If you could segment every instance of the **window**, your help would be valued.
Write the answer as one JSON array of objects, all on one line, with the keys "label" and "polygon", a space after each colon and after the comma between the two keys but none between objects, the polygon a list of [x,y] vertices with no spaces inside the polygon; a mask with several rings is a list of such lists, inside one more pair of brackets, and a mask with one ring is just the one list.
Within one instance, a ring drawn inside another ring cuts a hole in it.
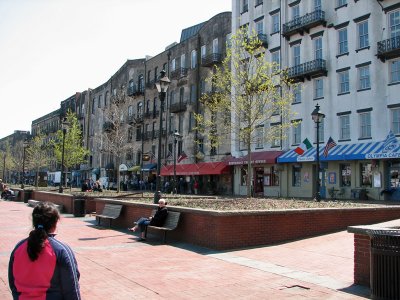
[{"label": "window", "polygon": [[184,102],[184,87],[181,87],[179,91],[179,102],[182,103]]},{"label": "window", "polygon": [[204,58],[206,55],[206,45],[202,45],[204,46],[201,46],[201,58]]},{"label": "window", "polygon": [[132,128],[129,128],[128,131],[128,138],[127,136],[128,142],[132,142],[133,136],[133,132]]},{"label": "window", "polygon": [[337,5],[338,7],[343,6],[347,4],[347,0],[337,0]]},{"label": "window", "polygon": [[342,187],[347,187],[351,186],[351,168],[350,164],[341,164],[340,167],[340,180],[341,178],[340,185]]},{"label": "window", "polygon": [[360,49],[365,48],[369,46],[368,31],[368,21],[365,21],[357,24],[358,38],[358,48]]},{"label": "window", "polygon": [[296,127],[292,127],[293,133],[293,138],[292,138],[294,146],[295,145],[297,145],[301,143],[301,123],[298,123]]},{"label": "window", "polygon": [[240,177],[241,182],[241,184],[240,182],[241,186],[247,186],[247,166],[243,167],[241,167],[241,179]]},{"label": "window", "polygon": [[390,63],[390,81],[391,83],[400,82],[400,60],[395,60]]},{"label": "window", "polygon": [[275,14],[271,16],[272,18],[272,26],[271,31],[272,33],[276,33],[280,32],[280,18],[279,20],[280,16],[278,12],[277,14]]},{"label": "window", "polygon": [[313,40],[314,48],[314,56],[316,60],[318,59],[322,59],[323,55],[322,54],[322,37],[318,37]]},{"label": "window", "polygon": [[365,67],[360,67],[358,68],[359,86],[359,90],[369,89],[370,87],[370,79],[369,66],[363,66]]},{"label": "window", "polygon": [[338,31],[339,43],[338,47],[339,45],[338,53],[339,55],[343,54],[348,53],[348,45],[347,32],[347,28],[344,28]]},{"label": "window", "polygon": [[144,90],[144,77],[143,75],[139,75],[138,80],[138,88],[139,92],[143,92]]},{"label": "window", "polygon": [[191,69],[195,69],[197,66],[197,51],[195,50],[194,49],[191,53]]},{"label": "window", "polygon": [[299,44],[292,46],[293,56],[293,62],[294,66],[300,65],[300,46]]},{"label": "window", "polygon": [[218,38],[217,38],[213,40],[212,47],[212,52],[213,54],[218,53],[219,53],[219,45]]},{"label": "window", "polygon": [[151,79],[151,71],[150,69],[147,73],[147,82],[150,83]]},{"label": "window", "polygon": [[271,52],[271,60],[274,65],[274,67],[275,71],[279,69],[280,67],[280,50],[276,50],[278,51]]},{"label": "window", "polygon": [[[104,102],[104,107],[108,107],[107,106],[109,102],[109,96],[110,98],[109,93],[109,91],[107,91],[105,95]],[[133,81],[132,82],[133,84]]]},{"label": "window", "polygon": [[256,0],[255,4],[256,2],[255,6],[257,6],[263,4],[263,0]]},{"label": "window", "polygon": [[360,125],[360,138],[370,138],[371,136],[371,117],[370,112],[366,112],[364,113],[360,113],[359,117]]},{"label": "window", "polygon": [[320,10],[322,9],[321,0],[314,0],[314,9],[316,10]]},{"label": "window", "polygon": [[300,187],[301,185],[301,167],[299,166],[293,166],[292,169],[292,186],[296,187]]},{"label": "window", "polygon": [[281,143],[281,140],[279,136],[278,135],[279,130],[277,125],[271,125],[271,129],[270,129],[273,133],[271,139],[271,146],[272,148],[276,147],[280,147]]},{"label": "window", "polygon": [[[323,120],[319,123],[319,142],[322,143],[323,143],[324,139],[324,125],[325,119],[321,119]],[[315,133],[314,134],[315,139],[314,139],[316,144],[317,139],[316,136],[316,131],[314,130]],[[316,125],[318,124],[314,124],[316,129]]]},{"label": "window", "polygon": [[241,13],[244,13],[248,11],[248,0],[242,0],[242,9]]},{"label": "window", "polygon": [[390,187],[395,188],[396,188],[400,187],[399,172],[400,174],[400,163],[396,162],[398,163],[393,162],[389,168],[390,180]]},{"label": "window", "polygon": [[136,127],[136,141],[140,141],[142,136],[142,132],[141,134],[142,129],[141,126],[137,126],[139,127]]},{"label": "window", "polygon": [[300,6],[298,5],[294,5],[296,6],[293,6],[291,10],[292,14],[292,20],[293,20],[300,17]]},{"label": "window", "polygon": [[180,67],[182,68],[186,68],[186,58],[185,54],[182,54],[180,60]]},{"label": "window", "polygon": [[314,99],[316,99],[323,98],[324,94],[323,93],[323,80],[322,78],[318,78],[314,80]]},{"label": "window", "polygon": [[189,119],[188,124],[189,122],[188,131],[190,132],[192,131],[195,125],[195,119],[194,114],[195,113],[191,112],[189,114]]},{"label": "window", "polygon": [[338,79],[339,83],[338,88],[339,88],[338,93],[340,94],[347,93],[350,91],[349,86],[349,70],[345,70],[347,71],[339,72],[338,75]]},{"label": "window", "polygon": [[279,186],[279,173],[274,166],[273,166],[269,168],[265,168],[264,181],[264,185],[269,186]]},{"label": "window", "polygon": [[98,108],[101,108],[102,96],[103,95],[99,95],[98,98]]},{"label": "window", "polygon": [[301,87],[300,85],[296,85],[294,88],[293,93],[293,103],[301,103]]},{"label": "window", "polygon": [[193,83],[190,87],[190,99],[191,103],[195,103],[196,101],[196,96],[197,86],[194,84]]},{"label": "window", "polygon": [[171,71],[175,71],[176,67],[176,59],[175,58],[171,60]]},{"label": "window", "polygon": [[92,114],[96,113],[95,112],[95,98],[93,98],[92,101]]},{"label": "window", "polygon": [[158,67],[155,67],[154,72],[154,82],[158,81],[157,80],[158,72]]},{"label": "window", "polygon": [[254,147],[259,148],[257,149],[263,148],[264,142],[264,138],[263,140],[264,134],[264,126],[258,126],[256,129],[256,146]]},{"label": "window", "polygon": [[372,164],[370,163],[362,163],[360,164],[361,178],[361,186],[366,187],[371,187],[372,185]]},{"label": "window", "polygon": [[264,32],[264,21],[263,19],[255,22],[255,27],[257,34],[263,34]]},{"label": "window", "polygon": [[340,128],[339,136],[340,140],[346,140],[350,139],[350,116],[348,115],[343,115],[339,117],[339,124]]},{"label": "window", "polygon": [[398,9],[397,11],[391,12],[389,15],[389,24],[390,34],[390,38],[392,38],[400,36],[400,12]]},{"label": "window", "polygon": [[133,114],[133,107],[131,104],[128,108],[128,115],[130,118]]},{"label": "window", "polygon": [[400,134],[400,108],[394,108],[396,109],[391,109],[391,129],[394,134]]}]

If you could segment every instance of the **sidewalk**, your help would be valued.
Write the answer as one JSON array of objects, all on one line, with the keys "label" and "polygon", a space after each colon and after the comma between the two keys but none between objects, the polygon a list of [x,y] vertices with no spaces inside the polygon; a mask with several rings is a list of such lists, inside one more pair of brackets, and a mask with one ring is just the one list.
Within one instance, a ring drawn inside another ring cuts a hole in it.
[{"label": "sidewalk", "polygon": [[[147,243],[138,242],[137,237],[126,230],[118,230],[96,227],[94,217],[76,218],[65,213],[58,227],[58,238],[71,246],[75,252],[81,274],[80,280],[82,299],[228,299],[368,299],[369,291],[366,287],[353,286],[353,235],[344,231],[336,233],[273,246],[269,246],[225,252],[214,251],[186,244],[178,243],[162,245],[160,237],[149,235]],[[23,203],[0,201],[0,283],[0,299],[8,300],[12,298],[9,291],[7,273],[9,255],[16,243],[27,236],[30,230],[32,209]]]}]

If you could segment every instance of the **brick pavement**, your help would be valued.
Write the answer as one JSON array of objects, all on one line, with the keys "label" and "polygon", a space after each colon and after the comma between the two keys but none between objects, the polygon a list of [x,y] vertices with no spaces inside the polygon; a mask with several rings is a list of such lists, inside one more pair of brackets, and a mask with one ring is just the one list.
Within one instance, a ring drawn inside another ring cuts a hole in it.
[{"label": "brick pavement", "polygon": [[[76,254],[81,275],[81,290],[83,299],[227,299],[368,299],[369,289],[353,285],[353,235],[344,231],[332,234],[271,246],[220,252],[181,243],[162,244],[159,237],[150,235],[146,243],[136,241],[137,237],[124,230],[119,230],[97,227],[93,217],[75,218],[71,215],[64,214],[58,228],[58,238],[71,246]],[[31,221],[30,216],[32,209],[23,203],[0,201],[0,289],[0,299],[12,299],[8,287],[7,271],[9,255],[15,244],[29,233]]]}]

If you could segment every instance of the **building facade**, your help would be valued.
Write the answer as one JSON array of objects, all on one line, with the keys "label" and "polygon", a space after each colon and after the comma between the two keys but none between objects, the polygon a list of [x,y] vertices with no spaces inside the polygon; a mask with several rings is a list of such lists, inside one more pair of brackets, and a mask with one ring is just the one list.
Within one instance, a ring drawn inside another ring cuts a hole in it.
[{"label": "building facade", "polygon": [[[279,62],[282,68],[288,68],[289,76],[295,81],[300,83],[300,88],[294,91],[293,109],[298,113],[295,121],[300,121],[300,125],[292,128],[288,134],[289,139],[282,141],[281,149],[287,151],[276,159],[278,164],[276,171],[279,195],[287,197],[312,197],[316,192],[318,177],[321,183],[320,193],[324,197],[330,197],[329,191],[336,191],[344,198],[366,198],[365,194],[372,199],[399,199],[398,183],[400,150],[396,138],[389,141],[388,136],[391,131],[396,136],[400,135],[399,119],[400,107],[399,93],[400,39],[400,5],[398,1],[354,0],[315,0],[311,1],[291,0],[234,0],[232,11],[233,30],[246,24],[268,37],[268,59]],[[325,116],[319,127],[319,144],[317,145],[316,125],[311,118],[311,114],[318,103]],[[302,155],[297,154],[294,150],[307,138],[313,146]],[[326,157],[323,153],[330,136],[338,145],[330,149]],[[319,146],[321,171],[317,175],[316,146]],[[264,186],[271,182],[269,176],[264,176]],[[259,165],[265,171],[268,166]]]}]

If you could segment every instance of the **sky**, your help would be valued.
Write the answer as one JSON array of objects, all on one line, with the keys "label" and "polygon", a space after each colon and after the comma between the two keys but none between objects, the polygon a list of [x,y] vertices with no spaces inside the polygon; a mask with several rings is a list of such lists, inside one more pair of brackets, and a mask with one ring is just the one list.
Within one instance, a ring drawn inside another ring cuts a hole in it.
[{"label": "sky", "polygon": [[105,82],[129,59],[143,58],[147,55],[154,56],[164,51],[165,47],[175,42],[179,42],[181,30],[208,20],[219,13],[232,10],[231,0],[0,0],[0,139],[11,134],[16,130],[31,131],[31,122],[59,108],[61,102],[78,92],[97,87]]}]

